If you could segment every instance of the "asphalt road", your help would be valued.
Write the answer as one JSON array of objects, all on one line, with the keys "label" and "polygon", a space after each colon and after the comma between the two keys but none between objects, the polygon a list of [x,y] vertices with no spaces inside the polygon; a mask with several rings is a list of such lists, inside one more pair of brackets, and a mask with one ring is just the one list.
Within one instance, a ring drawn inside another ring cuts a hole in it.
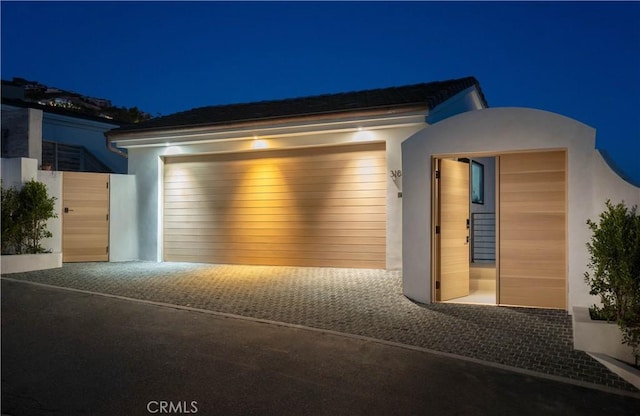
[{"label": "asphalt road", "polygon": [[2,414],[15,416],[44,415],[143,415],[158,414],[239,415],[563,415],[640,414],[639,399],[521,374],[476,363],[350,337],[215,315],[3,280],[1,286]]}]

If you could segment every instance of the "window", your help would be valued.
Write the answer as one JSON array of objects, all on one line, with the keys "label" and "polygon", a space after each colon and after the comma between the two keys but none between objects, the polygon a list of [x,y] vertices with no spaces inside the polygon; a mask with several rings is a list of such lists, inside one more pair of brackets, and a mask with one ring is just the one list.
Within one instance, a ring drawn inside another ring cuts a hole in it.
[{"label": "window", "polygon": [[484,165],[476,161],[472,161],[471,166],[471,202],[477,204],[484,204]]}]

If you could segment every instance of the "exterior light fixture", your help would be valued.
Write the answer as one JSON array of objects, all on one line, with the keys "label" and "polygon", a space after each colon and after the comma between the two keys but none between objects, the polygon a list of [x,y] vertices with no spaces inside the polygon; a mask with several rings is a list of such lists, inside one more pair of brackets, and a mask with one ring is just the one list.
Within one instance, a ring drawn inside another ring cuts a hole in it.
[{"label": "exterior light fixture", "polygon": [[252,148],[255,149],[266,149],[268,146],[267,142],[264,140],[259,139],[256,137],[255,136],[252,144]]}]

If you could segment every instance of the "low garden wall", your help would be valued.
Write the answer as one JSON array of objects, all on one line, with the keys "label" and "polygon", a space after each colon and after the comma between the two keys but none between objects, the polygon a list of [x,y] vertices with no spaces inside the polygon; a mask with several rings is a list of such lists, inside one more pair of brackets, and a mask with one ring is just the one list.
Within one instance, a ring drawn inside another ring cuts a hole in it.
[{"label": "low garden wall", "polygon": [[56,268],[62,267],[62,253],[42,253],[40,254],[3,255],[0,257],[0,264],[1,272],[3,276],[7,274]]}]

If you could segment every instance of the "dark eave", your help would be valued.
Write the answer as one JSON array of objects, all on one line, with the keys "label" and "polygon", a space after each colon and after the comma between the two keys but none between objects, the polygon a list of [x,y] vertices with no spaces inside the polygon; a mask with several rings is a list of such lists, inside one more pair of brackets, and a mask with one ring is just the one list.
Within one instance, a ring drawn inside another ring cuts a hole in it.
[{"label": "dark eave", "polygon": [[456,94],[475,85],[485,106],[488,106],[477,81],[473,76],[459,79],[361,91],[249,103],[202,107],[153,119],[143,122],[114,129],[107,133],[110,137],[129,132],[156,131],[179,128],[229,125],[295,118],[324,117],[331,115],[343,115],[366,112],[394,112],[407,108],[421,107],[427,110],[431,110]]}]

